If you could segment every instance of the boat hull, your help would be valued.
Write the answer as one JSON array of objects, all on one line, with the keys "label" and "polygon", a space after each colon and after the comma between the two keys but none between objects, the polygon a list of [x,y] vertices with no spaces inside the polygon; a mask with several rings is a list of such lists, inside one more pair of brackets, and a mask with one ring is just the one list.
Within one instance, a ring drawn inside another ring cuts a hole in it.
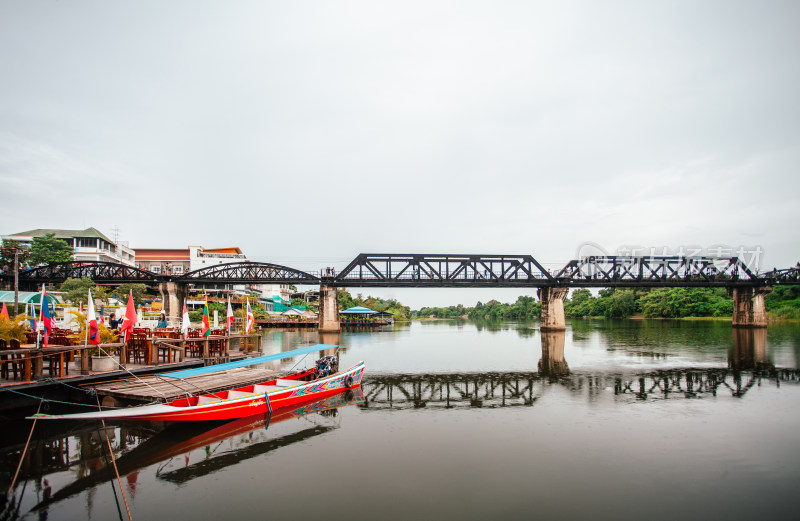
[{"label": "boat hull", "polygon": [[197,405],[183,405],[161,404],[95,412],[60,415],[37,415],[31,418],[42,420],[126,420],[149,421],[208,421],[236,419],[261,414],[273,413],[277,410],[326,397],[360,385],[364,370],[364,361],[349,369],[311,382],[298,381],[296,385],[261,393],[256,393],[230,399],[219,400]]}]

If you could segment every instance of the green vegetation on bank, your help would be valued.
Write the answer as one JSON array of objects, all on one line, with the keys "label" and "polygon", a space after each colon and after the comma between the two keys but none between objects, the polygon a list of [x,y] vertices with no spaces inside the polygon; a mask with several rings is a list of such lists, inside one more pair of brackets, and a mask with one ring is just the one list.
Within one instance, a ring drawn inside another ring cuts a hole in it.
[{"label": "green vegetation on bank", "polygon": [[340,289],[338,292],[338,302],[340,311],[356,306],[362,306],[378,312],[387,312],[392,314],[395,320],[408,320],[412,316],[410,307],[404,305],[393,299],[386,300],[376,297],[369,296],[365,297],[360,293],[353,297],[348,291]]},{"label": "green vegetation on bank", "polygon": [[767,295],[765,299],[766,309],[771,316],[781,319],[800,319],[800,286],[775,286],[772,292]]},{"label": "green vegetation on bank", "polygon": [[[600,290],[596,297],[587,289],[575,289],[564,303],[565,314],[569,317],[592,317],[621,318],[639,315],[648,318],[723,317],[731,317],[733,312],[733,301],[724,288],[612,288]],[[418,318],[468,318],[473,320],[484,319],[510,319],[521,320],[539,318],[541,314],[541,306],[539,300],[529,296],[520,296],[515,303],[509,304],[492,300],[484,304],[479,301],[475,307],[467,307],[462,305],[446,307],[424,307],[412,314]],[[767,310],[773,318],[800,318],[800,286],[778,286],[765,298]]]}]

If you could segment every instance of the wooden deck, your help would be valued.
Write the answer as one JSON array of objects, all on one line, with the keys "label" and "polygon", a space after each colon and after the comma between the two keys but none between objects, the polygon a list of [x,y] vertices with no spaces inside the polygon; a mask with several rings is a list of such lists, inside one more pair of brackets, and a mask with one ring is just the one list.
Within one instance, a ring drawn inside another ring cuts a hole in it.
[{"label": "wooden deck", "polygon": [[165,399],[169,400],[192,394],[214,392],[258,383],[281,377],[288,373],[265,369],[241,367],[204,375],[200,375],[181,379],[153,375],[136,379],[129,379],[99,384],[94,387],[98,395],[119,400],[142,402],[148,402]]}]

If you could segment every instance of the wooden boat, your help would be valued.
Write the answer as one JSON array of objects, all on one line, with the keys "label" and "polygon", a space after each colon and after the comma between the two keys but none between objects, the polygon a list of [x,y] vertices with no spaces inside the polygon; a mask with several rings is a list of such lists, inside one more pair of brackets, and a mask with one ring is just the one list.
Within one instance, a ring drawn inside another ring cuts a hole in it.
[{"label": "wooden boat", "polygon": [[[336,394],[282,409],[272,415],[257,415],[224,422],[185,422],[169,424],[165,429],[117,459],[114,467],[109,464],[78,479],[35,505],[30,511],[38,510],[115,479],[116,472],[123,476],[191,452],[246,433],[269,428],[278,423],[316,413],[364,403],[365,399],[359,386],[347,391],[341,390]],[[278,437],[241,445],[217,458],[205,459],[201,462],[162,473],[161,465],[156,474],[157,478],[173,482],[183,483],[221,469],[311,438],[328,432],[338,427],[320,425],[314,422],[304,424],[308,427]],[[96,427],[84,423],[91,432],[96,432]]]},{"label": "wooden boat", "polygon": [[280,409],[293,406],[335,394],[360,385],[364,370],[364,361],[350,368],[318,379],[316,368],[306,370],[276,379],[223,391],[179,398],[165,403],[94,412],[58,415],[39,414],[28,418],[43,420],[103,420],[192,421],[225,420],[240,418],[261,414],[270,414]]}]

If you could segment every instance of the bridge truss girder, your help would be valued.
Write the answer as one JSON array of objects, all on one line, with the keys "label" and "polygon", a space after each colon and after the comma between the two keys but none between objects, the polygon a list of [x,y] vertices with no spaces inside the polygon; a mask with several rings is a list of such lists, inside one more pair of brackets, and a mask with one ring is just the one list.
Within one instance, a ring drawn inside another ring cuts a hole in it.
[{"label": "bridge truss girder", "polygon": [[238,262],[236,263],[220,264],[188,272],[181,276],[170,278],[173,282],[218,284],[227,283],[274,283],[319,285],[320,281],[319,277],[305,272],[284,266],[267,263]]},{"label": "bridge truss girder", "polygon": [[69,278],[81,278],[86,277],[99,284],[110,283],[116,284],[131,283],[142,283],[152,285],[158,282],[158,276],[151,272],[127,265],[97,261],[83,262],[71,262],[53,263],[36,267],[19,273],[19,284],[36,284],[58,282],[62,282]]},{"label": "bridge truss girder", "polygon": [[[737,257],[723,258],[651,256],[645,257],[601,256],[572,260],[553,276],[530,255],[437,255],[415,254],[361,254],[339,273],[322,277],[300,270],[275,264],[244,262],[214,265],[180,275],[158,274],[121,264],[102,262],[82,262],[54,263],[19,272],[19,281],[22,286],[44,283],[62,282],[68,278],[87,277],[100,284],[142,283],[153,285],[163,282],[205,284],[272,283],[342,287],[521,287],[535,288],[554,287],[751,287],[800,284],[800,271],[798,267],[756,275]],[[13,274],[4,273],[2,279],[7,282],[13,281]]]},{"label": "bridge truss girder", "polygon": [[656,286],[685,286],[708,287],[713,286],[762,285],[758,277],[737,257],[723,258],[664,256],[631,257],[627,256],[594,256],[571,261],[554,276],[560,285],[571,287]]},{"label": "bridge truss girder", "polygon": [[324,283],[337,286],[380,287],[400,286],[409,287],[527,287],[553,284],[553,278],[531,255],[439,255],[417,254],[361,254],[335,277],[323,278]]}]

